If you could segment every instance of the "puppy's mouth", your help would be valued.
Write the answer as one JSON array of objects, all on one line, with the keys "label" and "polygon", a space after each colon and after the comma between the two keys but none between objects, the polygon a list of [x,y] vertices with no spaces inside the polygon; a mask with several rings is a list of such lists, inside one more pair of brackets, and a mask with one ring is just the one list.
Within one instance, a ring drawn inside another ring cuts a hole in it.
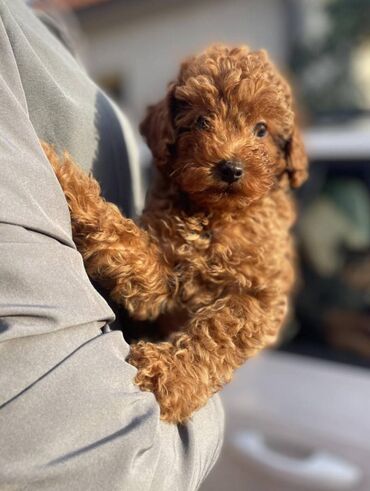
[{"label": "puppy's mouth", "polygon": [[210,194],[218,196],[224,199],[235,197],[240,197],[245,195],[244,187],[241,181],[236,182],[232,183],[226,183],[216,180],[213,185],[207,188],[204,192]]},{"label": "puppy's mouth", "polygon": [[240,181],[236,181],[238,182],[228,183],[218,182],[218,189],[228,194],[239,194],[241,191],[242,186],[242,182]]}]

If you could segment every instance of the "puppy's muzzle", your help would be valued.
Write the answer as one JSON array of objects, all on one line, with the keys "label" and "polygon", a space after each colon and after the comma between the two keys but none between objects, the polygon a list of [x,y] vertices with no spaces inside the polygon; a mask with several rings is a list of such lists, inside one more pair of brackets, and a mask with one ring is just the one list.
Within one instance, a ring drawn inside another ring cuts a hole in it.
[{"label": "puppy's muzzle", "polygon": [[244,170],[241,161],[222,160],[217,163],[216,171],[218,176],[221,180],[230,184],[239,180],[240,180],[244,173]]}]

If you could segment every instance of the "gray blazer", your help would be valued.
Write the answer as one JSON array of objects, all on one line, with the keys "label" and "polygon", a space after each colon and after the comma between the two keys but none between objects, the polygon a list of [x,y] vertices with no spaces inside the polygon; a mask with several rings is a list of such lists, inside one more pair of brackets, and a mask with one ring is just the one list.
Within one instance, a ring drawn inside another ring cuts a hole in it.
[{"label": "gray blazer", "polygon": [[102,327],[115,318],[106,302],[91,285],[71,236],[70,218],[64,196],[39,144],[40,138],[57,145],[58,150],[67,149],[85,169],[92,169],[101,182],[106,198],[118,203],[128,215],[133,213],[138,186],[131,183],[135,168],[130,168],[129,128],[123,117],[91,80],[69,51],[63,45],[20,0],[0,1],[0,489],[25,490],[192,490],[198,487],[216,460],[222,442],[223,416],[219,400],[216,396],[184,426],[164,424],[159,420],[159,409],[153,394],[140,392],[133,383],[135,369],[125,362],[129,348],[119,331],[102,334]]}]

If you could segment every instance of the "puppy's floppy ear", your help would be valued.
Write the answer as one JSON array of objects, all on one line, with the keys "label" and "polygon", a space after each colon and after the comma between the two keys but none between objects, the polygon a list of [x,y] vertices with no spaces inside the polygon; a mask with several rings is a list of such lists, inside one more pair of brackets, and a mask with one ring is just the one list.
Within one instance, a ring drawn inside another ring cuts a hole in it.
[{"label": "puppy's floppy ear", "polygon": [[297,188],[297,187],[301,186],[308,176],[308,161],[302,138],[300,131],[296,125],[290,138],[286,142],[285,149],[286,169],[288,174],[291,187]]},{"label": "puppy's floppy ear", "polygon": [[146,140],[148,146],[152,152],[158,166],[161,167],[169,160],[171,153],[171,147],[175,142],[176,137],[175,133],[174,124],[173,106],[175,102],[174,96],[176,85],[174,82],[169,85],[166,97],[155,105],[149,106],[146,116],[140,125],[140,132]]}]

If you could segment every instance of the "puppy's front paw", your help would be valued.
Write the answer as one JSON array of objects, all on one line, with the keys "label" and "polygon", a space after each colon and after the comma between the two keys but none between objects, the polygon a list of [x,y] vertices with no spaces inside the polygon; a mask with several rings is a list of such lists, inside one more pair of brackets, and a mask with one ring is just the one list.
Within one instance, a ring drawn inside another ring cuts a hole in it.
[{"label": "puppy's front paw", "polygon": [[140,341],[139,343],[132,345],[128,361],[138,369],[135,381],[141,390],[153,392],[160,407],[161,419],[167,422],[176,424],[186,422],[194,412],[205,404],[210,396],[207,390],[208,384],[208,375],[206,370],[202,373],[201,367],[194,366],[194,360],[189,359],[189,351],[176,349],[171,343],[165,342],[156,344]]}]

